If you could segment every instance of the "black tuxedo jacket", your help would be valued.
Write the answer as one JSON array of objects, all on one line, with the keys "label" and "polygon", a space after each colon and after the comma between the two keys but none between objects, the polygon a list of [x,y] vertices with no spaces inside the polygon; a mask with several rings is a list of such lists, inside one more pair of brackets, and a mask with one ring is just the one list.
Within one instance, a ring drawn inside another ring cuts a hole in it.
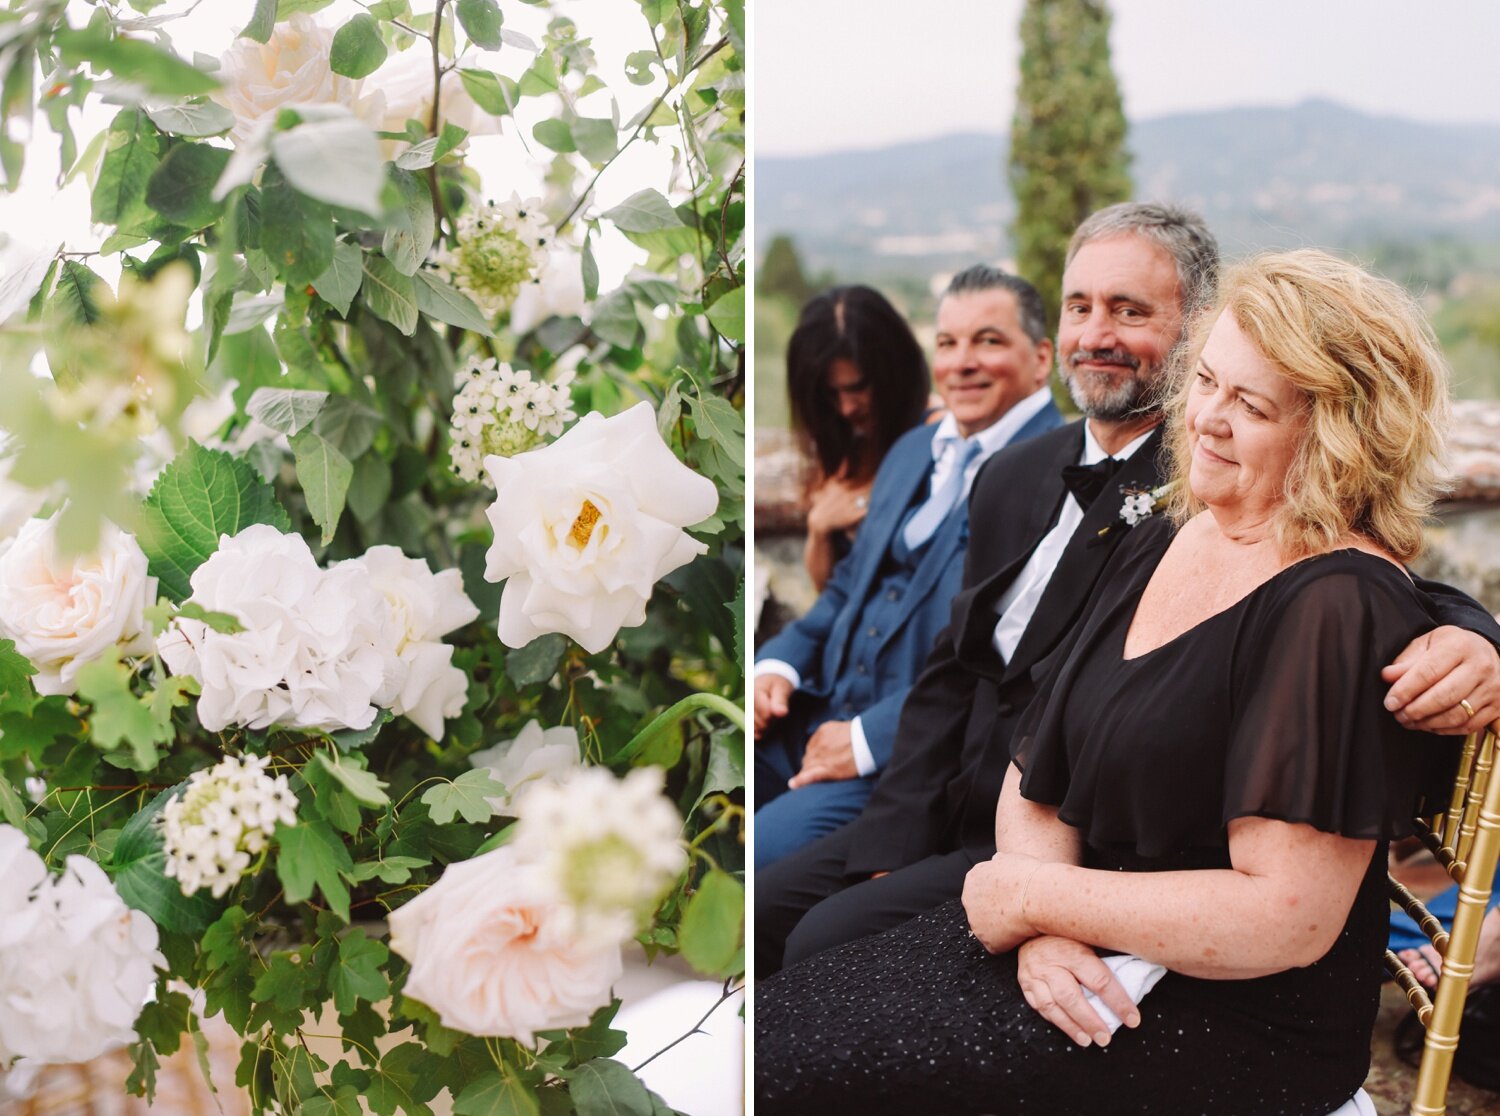
[{"label": "black tuxedo jacket", "polygon": [[[1065,495],[1061,469],[1078,461],[1083,447],[1083,423],[1076,422],[995,454],[980,470],[970,496],[971,531],[962,589],[952,603],[949,626],[941,633],[902,709],[892,756],[861,816],[853,822],[846,872],[853,876],[893,870],[930,856],[965,848],[984,858],[993,853],[995,809],[1010,759],[1001,742],[1008,742],[1047,665],[1046,661],[1078,618],[1110,556],[1129,529],[1118,516],[1124,499],[1118,488],[1154,488],[1160,484],[1161,428],[1121,467],[1114,480],[1089,509],[1065,549],[1010,663],[1003,662],[991,642],[998,617],[994,606],[1055,522]],[[1433,603],[1434,624],[1454,624],[1474,630],[1500,647],[1500,626],[1476,601],[1444,585],[1418,581]]]}]

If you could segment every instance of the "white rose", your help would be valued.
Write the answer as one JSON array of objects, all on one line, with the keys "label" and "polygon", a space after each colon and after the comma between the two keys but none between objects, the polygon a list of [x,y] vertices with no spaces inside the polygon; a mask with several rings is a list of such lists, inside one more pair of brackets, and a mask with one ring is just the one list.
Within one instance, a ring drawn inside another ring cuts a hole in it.
[{"label": "white rose", "polygon": [[[145,914],[128,909],[101,868],[83,856],[68,856],[64,874],[39,880],[21,902],[31,930],[19,940],[0,945],[0,1066],[18,1057],[34,1062],[82,1062],[137,1039],[134,1023],[166,961],[157,950],[158,930]],[[0,847],[9,840],[0,827]]]},{"label": "white rose", "polygon": [[543,730],[539,722],[532,719],[515,738],[474,753],[469,758],[471,766],[488,769],[493,778],[505,786],[507,794],[487,799],[497,813],[514,815],[525,793],[541,783],[552,783],[581,764],[577,731],[570,726],[560,726]]},{"label": "white rose", "polygon": [[498,637],[509,647],[522,647],[541,634],[554,631],[570,636],[591,654],[605,649],[622,627],[641,625],[655,582],[708,549],[681,529],[706,519],[718,506],[715,485],[679,462],[659,436],[651,405],[643,403],[609,419],[591,412],[552,444],[512,457],[487,456],[484,463],[498,495],[488,514],[496,539],[487,554],[486,579],[507,580],[499,611]]},{"label": "white rose", "polygon": [[610,1001],[612,987],[624,970],[619,944],[586,944],[569,933],[571,921],[533,869],[519,862],[512,848],[503,847],[473,859],[449,865],[437,883],[389,916],[391,948],[412,964],[403,993],[433,1008],[444,1025],[470,1034],[510,1037],[530,1046],[537,1031],[584,1025],[595,1010]]},{"label": "white rose", "polygon": [[310,14],[300,13],[277,25],[265,45],[242,37],[220,58],[221,68],[218,75],[222,85],[210,96],[233,113],[237,121],[230,133],[238,146],[250,136],[258,122],[285,107],[301,104],[340,104],[376,128],[384,115],[384,97],[378,92],[369,97],[362,96],[363,81],[346,78],[332,72],[329,63],[333,31],[320,25]]},{"label": "white rose", "polygon": [[461,713],[468,692],[468,676],[452,664],[453,647],[440,642],[442,637],[476,619],[480,612],[464,593],[461,574],[455,569],[434,574],[425,561],[406,557],[396,546],[376,546],[358,558],[339,563],[333,568],[358,570],[387,605],[383,619],[372,625],[375,643],[384,656],[384,680],[374,702],[410,719],[434,739],[442,739],[445,720]]},{"label": "white rose", "polygon": [[147,574],[147,559],[133,536],[106,523],[95,555],[68,558],[59,552],[54,518],[29,520],[11,541],[0,545],[0,637],[14,640],[17,650],[38,669],[32,680],[41,695],[74,693],[78,669],[117,645],[125,655],[150,651],[150,637],[144,621],[144,608],[155,601],[157,580]]},{"label": "white rose", "polygon": [[[408,120],[418,120],[426,132],[430,125],[432,103],[433,77],[431,56],[418,49],[412,49],[390,57],[368,80],[381,91],[384,98],[384,116],[378,130],[398,133],[405,132]],[[439,133],[443,123],[450,123],[474,135],[499,134],[502,118],[480,108],[467,91],[457,70],[449,70],[441,79],[439,109]]]},{"label": "white rose", "polygon": [[551,317],[584,317],[586,304],[582,273],[582,258],[580,253],[571,247],[554,243],[545,262],[534,281],[522,285],[511,309],[510,327],[515,334],[526,333]]},{"label": "white rose", "polygon": [[371,629],[384,619],[384,603],[361,570],[351,567],[321,571],[302,537],[257,524],[232,537],[222,535],[219,550],[193,572],[191,600],[210,610],[230,613],[243,624],[243,632],[217,633],[198,620],[180,619],[157,640],[158,651],[172,673],[196,677],[202,690],[197,707],[200,722],[212,732],[233,724],[259,729],[275,724],[331,730],[369,727],[377,712],[373,698],[385,682],[385,658]]}]

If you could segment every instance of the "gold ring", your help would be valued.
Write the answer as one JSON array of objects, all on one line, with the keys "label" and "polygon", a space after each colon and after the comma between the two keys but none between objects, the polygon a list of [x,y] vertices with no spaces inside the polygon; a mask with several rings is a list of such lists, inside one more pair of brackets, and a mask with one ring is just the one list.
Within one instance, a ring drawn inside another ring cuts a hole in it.
[{"label": "gold ring", "polygon": [[1459,703],[1467,715],[1469,719],[1473,719],[1475,717],[1476,713],[1474,709],[1466,699],[1461,699]]}]

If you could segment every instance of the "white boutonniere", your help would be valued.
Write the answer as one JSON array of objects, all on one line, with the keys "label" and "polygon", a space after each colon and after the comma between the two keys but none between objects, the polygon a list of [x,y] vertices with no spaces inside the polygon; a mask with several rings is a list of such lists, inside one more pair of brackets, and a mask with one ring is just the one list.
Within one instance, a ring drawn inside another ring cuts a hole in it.
[{"label": "white boutonniere", "polygon": [[[1124,498],[1119,513],[1119,519],[1127,527],[1133,527],[1142,521],[1152,516],[1165,505],[1166,499],[1173,489],[1173,484],[1169,482],[1153,489],[1119,486]],[[1098,531],[1098,537],[1105,538],[1117,525],[1111,524]]]}]

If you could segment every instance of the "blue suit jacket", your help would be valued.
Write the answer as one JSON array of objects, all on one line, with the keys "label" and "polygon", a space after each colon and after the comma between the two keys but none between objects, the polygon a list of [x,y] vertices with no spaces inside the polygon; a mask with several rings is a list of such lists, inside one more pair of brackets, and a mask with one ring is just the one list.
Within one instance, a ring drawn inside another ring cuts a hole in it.
[{"label": "blue suit jacket", "polygon": [[[910,430],[894,444],[881,465],[872,488],[868,510],[849,554],[836,566],[821,595],[809,612],[759,648],[756,659],[781,659],[795,668],[801,677],[800,695],[826,703],[844,671],[850,669],[850,650],[864,604],[879,583],[880,574],[906,510],[924,498],[934,464],[931,445],[937,429],[935,423]],[[877,701],[859,710],[822,708],[807,722],[809,731],[824,720],[859,718],[876,765],[883,768],[891,753],[902,705],[937,636],[947,623],[951,601],[961,586],[968,529],[968,500],[962,500],[939,527],[922,557],[901,603],[899,620],[880,633],[873,669]],[[1012,437],[1010,445],[1060,426],[1064,419],[1051,402]]]}]

